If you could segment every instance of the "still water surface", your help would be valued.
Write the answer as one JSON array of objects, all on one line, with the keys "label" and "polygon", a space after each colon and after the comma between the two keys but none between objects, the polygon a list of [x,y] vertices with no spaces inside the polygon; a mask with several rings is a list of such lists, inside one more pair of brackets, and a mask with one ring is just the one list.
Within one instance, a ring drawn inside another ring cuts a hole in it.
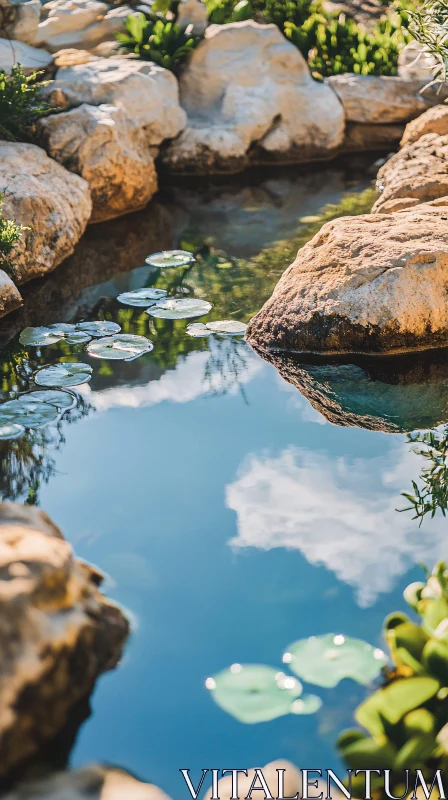
[{"label": "still water surface", "polygon": [[[204,679],[235,662],[258,662],[277,666],[288,643],[313,634],[341,632],[381,646],[380,628],[387,613],[405,606],[401,592],[420,572],[416,564],[448,557],[446,523],[438,518],[421,526],[394,510],[404,504],[400,494],[419,473],[419,461],[406,442],[405,431],[437,425],[448,419],[448,371],[443,353],[384,360],[300,364],[291,360],[276,365],[266,363],[239,338],[192,339],[185,334],[186,321],[153,320],[142,309],[124,307],[115,300],[120,292],[143,286],[166,287],[173,296],[200,296],[215,304],[208,319],[250,319],[268,296],[297,246],[316,231],[327,206],[350,196],[354,210],[367,210],[372,197],[367,167],[339,164],[318,170],[298,170],[200,186],[177,186],[140,214],[89,229],[76,254],[52,276],[26,288],[26,308],[1,323],[3,398],[16,385],[25,386],[29,368],[62,359],[88,361],[95,371],[77,406],[56,425],[29,433],[21,440],[0,443],[2,497],[38,503],[56,520],[79,555],[107,572],[106,592],[129,610],[135,627],[120,668],[100,679],[92,701],[92,715],[81,729],[70,760],[74,766],[98,760],[118,764],[161,786],[175,799],[188,796],[178,769],[189,767],[198,776],[202,767],[242,768],[284,757],[306,767],[339,767],[334,742],[367,690],[345,680],[334,690],[319,690],[325,704],[315,716],[291,716],[253,726],[240,724],[215,705],[204,686]],[[155,350],[130,363],[88,359],[82,346],[52,345],[39,351],[20,347],[17,334],[24,326],[104,318],[118,321],[125,332],[150,335]],[[163,271],[141,265],[150,252],[170,247],[194,248],[199,260],[192,267]]]}]

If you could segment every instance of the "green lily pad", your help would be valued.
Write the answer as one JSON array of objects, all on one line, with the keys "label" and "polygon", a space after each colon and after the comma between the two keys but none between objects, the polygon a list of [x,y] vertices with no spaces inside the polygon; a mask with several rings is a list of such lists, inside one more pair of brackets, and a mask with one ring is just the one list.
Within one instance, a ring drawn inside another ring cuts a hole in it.
[{"label": "green lily pad", "polygon": [[20,333],[19,342],[24,345],[36,347],[48,345],[58,342],[64,335],[47,327],[27,327]]},{"label": "green lily pad", "polygon": [[294,702],[302,693],[302,684],[296,679],[268,666],[257,664],[241,665],[235,664],[229,668],[219,673],[212,678],[207,679],[206,686],[210,691],[215,702],[228,713],[242,723],[251,724],[272,720],[284,715],[291,713]]},{"label": "green lily pad", "polygon": [[207,323],[207,327],[211,332],[224,335],[240,335],[245,333],[247,325],[241,322],[234,320],[224,320],[222,321],[215,321]]},{"label": "green lily pad", "polygon": [[77,344],[86,343],[91,341],[92,336],[85,331],[76,331],[76,330],[66,336],[65,339],[68,344]]},{"label": "green lily pad", "polygon": [[172,250],[170,251],[163,251],[152,254],[145,259],[145,260],[148,265],[160,268],[172,268],[186,265],[195,261],[195,258],[191,252],[183,250]]},{"label": "green lily pad", "polygon": [[321,698],[313,694],[304,695],[293,702],[291,709],[291,714],[302,715],[308,715],[313,714],[320,710],[323,703]]},{"label": "green lily pad", "polygon": [[59,413],[57,407],[46,403],[30,402],[23,401],[21,397],[7,402],[0,405],[0,425],[11,423],[12,424],[22,425],[27,428],[41,427],[53,421],[57,418]]},{"label": "green lily pad", "polygon": [[68,323],[53,323],[46,327],[52,330],[56,333],[60,333],[61,336],[65,336],[75,331],[75,325]]},{"label": "green lily pad", "polygon": [[152,342],[145,337],[131,334],[120,334],[113,336],[104,338],[91,342],[86,349],[89,355],[96,358],[120,360],[131,361],[152,350],[154,346]]},{"label": "green lily pad", "polygon": [[307,639],[300,640],[289,646],[283,658],[293,672],[307,682],[324,687],[335,687],[343,678],[351,678],[364,686],[378,676],[383,666],[387,663],[387,659],[382,650],[373,647],[362,640],[346,637],[341,634],[327,634],[320,636],[313,636]]},{"label": "green lily pad", "polygon": [[192,323],[187,326],[186,330],[187,334],[188,334],[194,338],[200,338],[206,336],[210,336],[212,332],[205,323]]},{"label": "green lily pad", "polygon": [[4,424],[0,424],[0,440],[11,440],[19,438],[25,433],[25,428],[23,425],[12,423],[6,423]]},{"label": "green lily pad", "polygon": [[169,319],[183,319],[202,316],[208,313],[212,309],[212,304],[207,301],[193,298],[170,298],[157,303],[147,309],[146,313],[154,317]]},{"label": "green lily pad", "polygon": [[21,401],[28,403],[47,403],[60,409],[67,410],[73,408],[76,404],[77,399],[75,395],[70,392],[62,390],[50,390],[36,390],[21,396]]},{"label": "green lily pad", "polygon": [[89,365],[77,362],[66,362],[42,368],[35,373],[34,378],[36,384],[49,387],[74,386],[90,381],[93,370]]},{"label": "green lily pad", "polygon": [[147,307],[155,302],[159,301],[163,298],[167,296],[167,291],[163,289],[153,288],[140,288],[118,295],[117,300],[126,305],[138,307]]},{"label": "green lily pad", "polygon": [[81,322],[76,325],[76,330],[85,332],[92,337],[102,337],[116,334],[121,331],[121,326],[114,322],[108,321],[93,321],[89,322]]}]

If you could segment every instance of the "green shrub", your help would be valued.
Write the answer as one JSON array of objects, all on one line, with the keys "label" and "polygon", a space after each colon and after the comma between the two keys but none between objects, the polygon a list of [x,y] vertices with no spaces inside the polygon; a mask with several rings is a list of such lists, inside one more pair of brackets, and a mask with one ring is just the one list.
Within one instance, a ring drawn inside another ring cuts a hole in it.
[{"label": "green shrub", "polygon": [[[391,793],[396,796],[406,796],[402,770],[420,768],[424,774],[428,771],[434,774],[434,767],[445,769],[448,765],[447,735],[448,731],[448,572],[444,563],[439,563],[425,582],[413,583],[404,590],[404,598],[419,618],[416,623],[401,612],[392,613],[385,621],[384,634],[394,666],[387,674],[385,684],[364,701],[356,710],[355,719],[364,730],[345,731],[339,738],[338,748],[347,765],[353,769],[374,767],[391,770]],[[373,785],[373,798],[381,797],[381,787]],[[353,784],[353,795],[357,796],[356,778]]]},{"label": "green shrub", "polygon": [[448,3],[444,0],[427,0],[420,8],[411,12],[410,30],[416,40],[423,45],[425,50],[434,57],[436,63],[433,72],[433,79],[438,82],[447,81],[448,63]]},{"label": "green shrub", "polygon": [[297,26],[303,25],[312,14],[321,11],[320,3],[315,0],[252,0],[255,11],[263,15],[264,19],[277,25],[283,32],[285,23],[292,23]]},{"label": "green shrub", "polygon": [[0,70],[0,138],[12,141],[28,141],[32,138],[34,125],[37,120],[53,109],[39,97],[40,91],[47,83],[39,80],[41,73],[35,72],[29,76],[25,75],[22,66],[18,64],[12,68],[11,76]]},{"label": "green shrub", "polygon": [[396,73],[400,51],[410,39],[410,35],[402,25],[401,14],[395,11],[377,24],[372,32],[368,32],[358,26],[355,21],[343,14],[331,18],[321,13],[313,13],[300,27],[291,22],[285,22],[285,36],[296,45],[307,59],[311,70],[317,76],[323,77],[350,72],[365,75],[392,75]]},{"label": "green shrub", "polygon": [[24,229],[21,225],[18,225],[11,220],[5,219],[3,211],[4,193],[0,194],[0,267],[9,273],[14,273],[13,263],[10,257],[14,247],[20,238]]},{"label": "green shrub", "polygon": [[152,61],[159,65],[172,71],[176,70],[197,45],[199,41],[199,37],[187,33],[181,30],[177,24],[162,17],[140,15],[129,15],[126,20],[126,34],[116,33],[117,40],[125,50],[136,53],[141,59]]},{"label": "green shrub", "polygon": [[206,0],[206,4],[209,22],[217,24],[224,24],[246,20],[252,18],[254,13],[252,4],[250,0],[241,0],[235,3],[235,0]]}]

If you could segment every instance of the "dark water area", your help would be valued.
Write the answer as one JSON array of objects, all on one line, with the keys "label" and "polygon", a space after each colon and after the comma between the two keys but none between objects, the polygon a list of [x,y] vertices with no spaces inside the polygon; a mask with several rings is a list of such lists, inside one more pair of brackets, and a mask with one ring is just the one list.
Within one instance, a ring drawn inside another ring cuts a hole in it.
[{"label": "dark water area", "polygon": [[[197,296],[215,304],[207,319],[247,320],[261,307],[296,251],[331,215],[368,211],[373,199],[371,161],[350,161],[307,170],[290,169],[194,185],[186,183],[167,188],[143,213],[89,228],[75,254],[51,276],[24,287],[25,307],[0,323],[2,399],[29,386],[31,374],[38,366],[61,361],[85,361],[93,367],[92,381],[80,388],[77,406],[48,427],[29,430],[20,440],[0,442],[0,494],[6,499],[37,503],[57,522],[79,556],[99,566],[106,574],[105,591],[128,610],[134,629],[120,668],[100,679],[92,700],[92,713],[80,729],[69,762],[75,766],[100,761],[116,764],[156,783],[175,799],[188,796],[178,769],[189,768],[198,776],[202,767],[249,767],[283,757],[300,766],[340,768],[335,745],[337,734],[353,722],[353,711],[368,689],[346,679],[335,688],[320,691],[324,706],[313,716],[292,715],[250,726],[237,721],[212,702],[205,679],[234,663],[261,663],[281,667],[281,655],[292,640],[330,632],[361,638],[380,648],[382,619],[391,611],[404,608],[403,588],[421,575],[419,565],[448,557],[446,523],[442,516],[422,524],[395,510],[404,506],[401,495],[419,475],[420,462],[407,443],[406,432],[437,426],[448,421],[448,363],[445,351],[384,359],[313,360],[286,358],[265,362],[239,337],[195,339],[186,334],[187,321],[154,319],[141,308],[124,307],[116,300],[118,293],[147,285],[167,289],[171,296]],[[17,335],[25,326],[96,319],[116,320],[124,332],[146,335],[155,343],[153,351],[130,363],[89,359],[83,346],[61,342],[39,349],[20,346]],[[163,271],[144,265],[145,256],[155,251],[177,247],[194,250],[198,261],[186,267]]]}]

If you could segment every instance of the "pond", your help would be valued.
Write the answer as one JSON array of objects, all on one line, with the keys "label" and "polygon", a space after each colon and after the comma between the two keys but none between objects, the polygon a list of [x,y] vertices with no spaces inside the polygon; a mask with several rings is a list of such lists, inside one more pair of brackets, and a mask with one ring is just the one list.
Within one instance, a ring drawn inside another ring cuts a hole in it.
[{"label": "pond", "polygon": [[[353,711],[368,691],[351,680],[318,692],[324,703],[315,715],[291,715],[250,726],[237,721],[214,703],[204,681],[235,662],[279,665],[287,644],[301,638],[332,632],[363,639],[380,648],[382,619],[392,610],[404,609],[403,588],[421,575],[420,563],[432,564],[448,555],[448,540],[443,516],[422,524],[396,509],[406,504],[401,495],[419,475],[420,463],[406,439],[409,431],[437,426],[448,420],[448,365],[443,352],[386,359],[281,359],[267,364],[239,337],[190,337],[185,330],[190,320],[159,319],[116,301],[120,293],[146,286],[164,289],[174,297],[198,297],[214,304],[211,313],[199,321],[230,319],[246,322],[260,308],[297,249],[332,215],[368,211],[373,201],[372,162],[352,159],[317,168],[277,170],[193,186],[187,183],[169,187],[142,213],[90,228],[73,257],[45,280],[24,287],[25,307],[0,324],[2,400],[27,387],[35,368],[64,361],[87,362],[93,369],[92,380],[79,388],[76,407],[45,427],[30,429],[20,439],[0,442],[2,498],[39,504],[57,522],[79,556],[98,565],[107,575],[105,591],[128,610],[134,629],[121,666],[98,681],[90,717],[81,727],[70,757],[72,766],[99,761],[117,764],[160,786],[175,799],[188,796],[179,768],[190,768],[196,780],[202,767],[250,767],[283,757],[300,766],[340,769],[335,743],[339,731],[353,723]],[[155,349],[130,362],[89,358],[83,343],[71,345],[62,340],[37,349],[19,344],[19,332],[26,327],[84,320],[106,320],[118,323],[124,333],[150,336]],[[167,271],[144,265],[148,254],[173,247],[195,251],[196,262]]]}]

